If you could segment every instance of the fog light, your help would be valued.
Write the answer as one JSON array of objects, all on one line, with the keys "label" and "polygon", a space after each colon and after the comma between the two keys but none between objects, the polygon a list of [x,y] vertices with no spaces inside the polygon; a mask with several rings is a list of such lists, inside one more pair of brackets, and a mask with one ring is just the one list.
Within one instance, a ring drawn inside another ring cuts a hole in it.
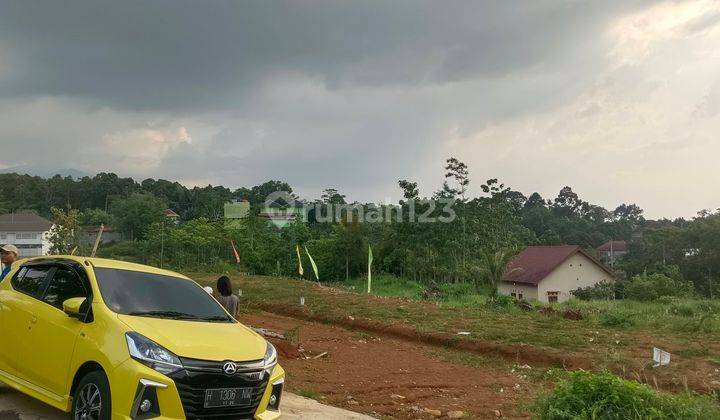
[{"label": "fog light", "polygon": [[277,396],[272,394],[269,400],[269,405],[271,406],[275,406],[277,402]]},{"label": "fog light", "polygon": [[152,407],[152,403],[147,399],[146,399],[142,401],[140,405],[140,411],[144,413],[147,413]]}]

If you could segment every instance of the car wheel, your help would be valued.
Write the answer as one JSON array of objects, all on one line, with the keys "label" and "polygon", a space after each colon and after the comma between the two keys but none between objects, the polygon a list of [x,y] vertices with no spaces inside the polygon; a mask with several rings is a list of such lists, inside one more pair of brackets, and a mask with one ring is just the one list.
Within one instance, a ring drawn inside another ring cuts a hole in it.
[{"label": "car wheel", "polygon": [[110,389],[107,377],[102,371],[95,371],[87,374],[82,378],[77,387],[74,394],[71,415],[71,419],[76,420],[110,420],[111,407],[110,402]]}]

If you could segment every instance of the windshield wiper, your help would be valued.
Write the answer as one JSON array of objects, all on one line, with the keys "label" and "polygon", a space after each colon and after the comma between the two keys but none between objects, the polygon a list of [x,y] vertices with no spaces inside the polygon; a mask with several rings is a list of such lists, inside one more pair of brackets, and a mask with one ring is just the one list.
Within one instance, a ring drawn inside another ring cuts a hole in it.
[{"label": "windshield wiper", "polygon": [[143,316],[158,317],[176,319],[202,319],[195,315],[187,313],[180,312],[174,311],[136,311],[128,313],[128,315],[137,316]]},{"label": "windshield wiper", "polygon": [[228,316],[224,316],[220,315],[222,316],[212,316],[201,318],[202,320],[209,321],[230,321],[230,319]]}]

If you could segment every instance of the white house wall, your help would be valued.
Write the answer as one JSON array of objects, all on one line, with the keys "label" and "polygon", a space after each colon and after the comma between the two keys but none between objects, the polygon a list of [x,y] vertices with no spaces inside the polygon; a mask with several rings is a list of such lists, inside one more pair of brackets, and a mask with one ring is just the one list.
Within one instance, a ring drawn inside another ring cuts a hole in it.
[{"label": "white house wall", "polygon": [[539,283],[537,289],[538,301],[548,303],[548,292],[554,291],[558,292],[558,302],[566,301],[572,297],[569,292],[578,288],[583,288],[592,286],[603,281],[613,281],[612,277],[604,270],[599,267],[596,263],[580,253],[577,253],[566,260]]},{"label": "white house wall", "polygon": [[510,295],[514,292],[516,297],[522,294],[523,299],[528,300],[538,300],[538,291],[537,286],[531,285],[502,282],[498,288],[498,292],[503,295]]}]

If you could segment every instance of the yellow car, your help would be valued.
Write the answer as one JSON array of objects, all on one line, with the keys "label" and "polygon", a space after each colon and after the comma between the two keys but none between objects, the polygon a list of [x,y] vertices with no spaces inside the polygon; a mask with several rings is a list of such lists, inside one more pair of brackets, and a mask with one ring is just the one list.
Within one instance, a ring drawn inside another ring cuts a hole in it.
[{"label": "yellow car", "polygon": [[20,391],[69,413],[74,420],[143,419],[247,419],[270,420],[280,417],[279,406],[285,375],[273,346],[255,332],[234,320],[217,301],[192,280],[179,274],[147,266],[110,260],[70,256],[54,256],[21,260],[0,285],[0,380]]}]

